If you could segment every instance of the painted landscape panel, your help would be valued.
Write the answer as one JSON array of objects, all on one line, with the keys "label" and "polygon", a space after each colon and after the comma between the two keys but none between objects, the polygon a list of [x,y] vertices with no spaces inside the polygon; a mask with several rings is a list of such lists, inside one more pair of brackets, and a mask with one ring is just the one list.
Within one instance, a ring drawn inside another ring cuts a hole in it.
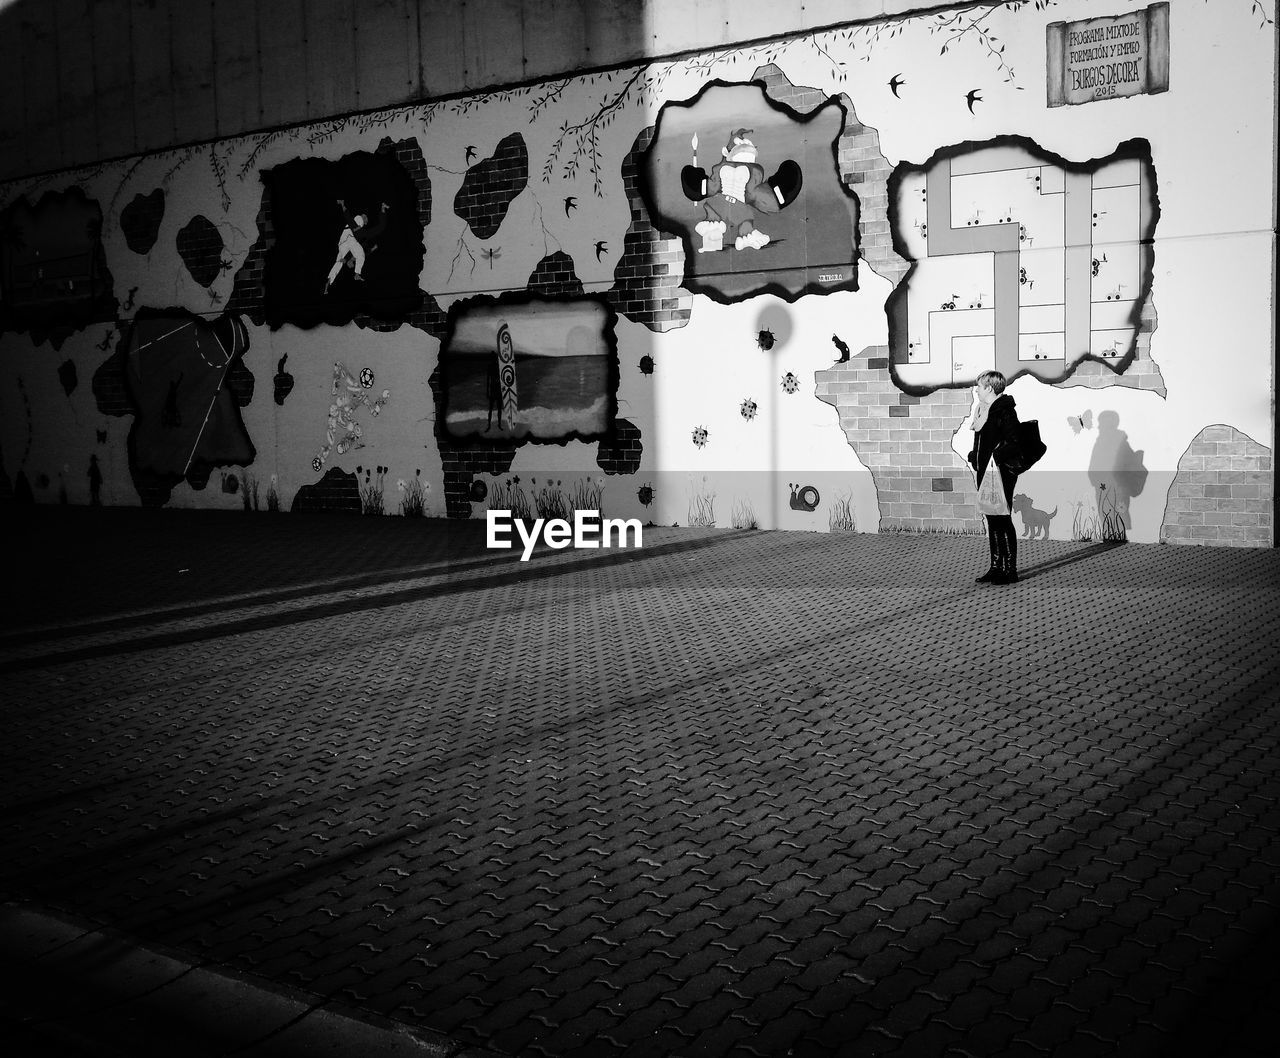
[{"label": "painted landscape panel", "polygon": [[607,305],[594,299],[524,300],[481,298],[470,301],[451,312],[452,327],[440,353],[444,379],[445,429],[451,437],[508,440],[557,441],[600,438],[608,434],[616,406],[616,366],[612,314]]}]

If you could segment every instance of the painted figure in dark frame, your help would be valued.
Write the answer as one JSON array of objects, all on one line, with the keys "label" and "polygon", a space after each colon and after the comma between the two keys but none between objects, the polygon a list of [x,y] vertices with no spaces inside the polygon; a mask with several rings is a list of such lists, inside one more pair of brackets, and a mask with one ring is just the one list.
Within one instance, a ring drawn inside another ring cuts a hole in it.
[{"label": "painted figure in dark frame", "polygon": [[493,357],[486,360],[486,396],[487,408],[486,431],[491,428],[493,416],[497,414],[499,431],[503,428],[502,410],[503,406],[499,359],[496,353]]},{"label": "painted figure in dark frame", "polygon": [[766,179],[764,168],[757,163],[757,147],[749,137],[753,129],[739,128],[730,133],[722,152],[723,160],[712,167],[710,175],[695,165],[685,166],[682,172],[682,188],[687,198],[703,203],[704,218],[694,228],[703,240],[697,252],[712,252],[722,249],[727,235],[737,250],[760,249],[770,241],[770,237],[755,227],[757,211],[775,213],[795,200],[802,186],[802,174],[799,166],[792,160],[784,161],[772,178]]},{"label": "painted figure in dark frame", "polygon": [[978,583],[1007,584],[1017,582],[1017,535],[1012,521],[1011,507],[1018,475],[1011,472],[1001,457],[1001,447],[1007,444],[1012,447],[1018,444],[1018,418],[1013,397],[1004,392],[1007,383],[1004,375],[997,371],[986,371],[979,375],[973,386],[974,401],[971,418],[975,433],[973,450],[968,454],[968,461],[976,473],[979,495],[988,466],[995,465],[999,471],[1005,501],[1003,514],[986,514],[990,556],[990,568],[976,579]]},{"label": "painted figure in dark frame", "polygon": [[363,270],[367,254],[373,250],[380,235],[386,230],[389,205],[383,201],[377,218],[371,223],[365,213],[354,214],[347,208],[345,200],[339,198],[338,203],[342,211],[345,224],[340,235],[337,256],[327,278],[324,290],[326,295],[345,264],[351,263],[356,280],[363,281]]}]

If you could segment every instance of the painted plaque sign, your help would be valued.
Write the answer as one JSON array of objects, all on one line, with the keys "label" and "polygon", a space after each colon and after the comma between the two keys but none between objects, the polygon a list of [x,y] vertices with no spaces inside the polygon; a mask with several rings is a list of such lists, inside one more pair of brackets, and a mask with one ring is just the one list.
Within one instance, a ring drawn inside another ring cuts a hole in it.
[{"label": "painted plaque sign", "polygon": [[1052,22],[1046,29],[1048,106],[1074,105],[1104,99],[1167,91],[1169,83],[1169,3],[1161,2],[1127,14],[1068,22]]}]

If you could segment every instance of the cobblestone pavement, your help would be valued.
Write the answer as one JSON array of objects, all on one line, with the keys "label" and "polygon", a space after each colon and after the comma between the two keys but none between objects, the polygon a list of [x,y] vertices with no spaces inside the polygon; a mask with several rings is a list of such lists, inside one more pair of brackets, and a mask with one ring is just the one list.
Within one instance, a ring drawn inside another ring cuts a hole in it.
[{"label": "cobblestone pavement", "polygon": [[538,552],[529,563],[484,548],[479,526],[404,520],[126,511],[40,511],[23,524],[15,591],[0,626],[4,735],[0,773],[0,898],[78,917],[166,949],[496,1052],[531,1056],[1246,1055],[1280,1003],[1280,554],[1270,551],[1023,541],[1021,584],[977,587],[986,541],[969,537],[648,529],[642,551]]}]

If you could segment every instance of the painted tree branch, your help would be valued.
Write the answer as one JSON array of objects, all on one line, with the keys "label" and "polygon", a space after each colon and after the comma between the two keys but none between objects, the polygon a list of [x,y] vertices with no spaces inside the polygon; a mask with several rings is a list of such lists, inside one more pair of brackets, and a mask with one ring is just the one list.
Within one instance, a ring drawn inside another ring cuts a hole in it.
[{"label": "painted tree branch", "polygon": [[209,147],[209,152],[211,167],[220,191],[222,207],[225,214],[229,209],[231,204],[231,199],[226,187],[226,168],[216,149],[216,145],[211,143]]},{"label": "painted tree branch", "polygon": [[297,134],[298,129],[286,130],[275,130],[261,139],[254,147],[247,159],[240,168],[238,176],[242,181],[253,168],[260,153],[269,145],[288,133]]},{"label": "painted tree branch", "polygon": [[[970,12],[962,11],[947,15],[934,16],[935,24],[930,27],[930,34],[951,31],[942,46],[940,54],[944,54],[953,46],[972,34],[986,50],[989,57],[995,60],[998,70],[1005,75],[1005,80],[1012,83],[1015,79],[1015,70],[1006,63],[1003,55],[1005,44],[995,45],[1000,41],[982,24],[995,12],[1002,9],[993,7],[984,10],[982,14],[975,16]],[[1027,4],[1028,0],[1013,0],[1003,6],[1005,10],[1016,11]],[[1035,0],[1037,11],[1051,6],[1056,0]]]},{"label": "painted tree branch", "polygon": [[547,87],[545,92],[531,103],[529,109],[529,122],[533,123],[541,111],[569,85],[569,79],[563,79]]},{"label": "painted tree branch", "polygon": [[602,102],[592,115],[576,125],[563,124],[549,154],[543,169],[543,181],[548,182],[566,142],[571,137],[575,138],[572,152],[562,171],[567,179],[574,179],[585,154],[593,179],[593,189],[597,197],[603,197],[603,187],[600,175],[598,132],[610,124],[613,118],[627,102],[632,89],[640,78],[650,68],[647,63],[636,69],[626,83],[612,99]]}]

